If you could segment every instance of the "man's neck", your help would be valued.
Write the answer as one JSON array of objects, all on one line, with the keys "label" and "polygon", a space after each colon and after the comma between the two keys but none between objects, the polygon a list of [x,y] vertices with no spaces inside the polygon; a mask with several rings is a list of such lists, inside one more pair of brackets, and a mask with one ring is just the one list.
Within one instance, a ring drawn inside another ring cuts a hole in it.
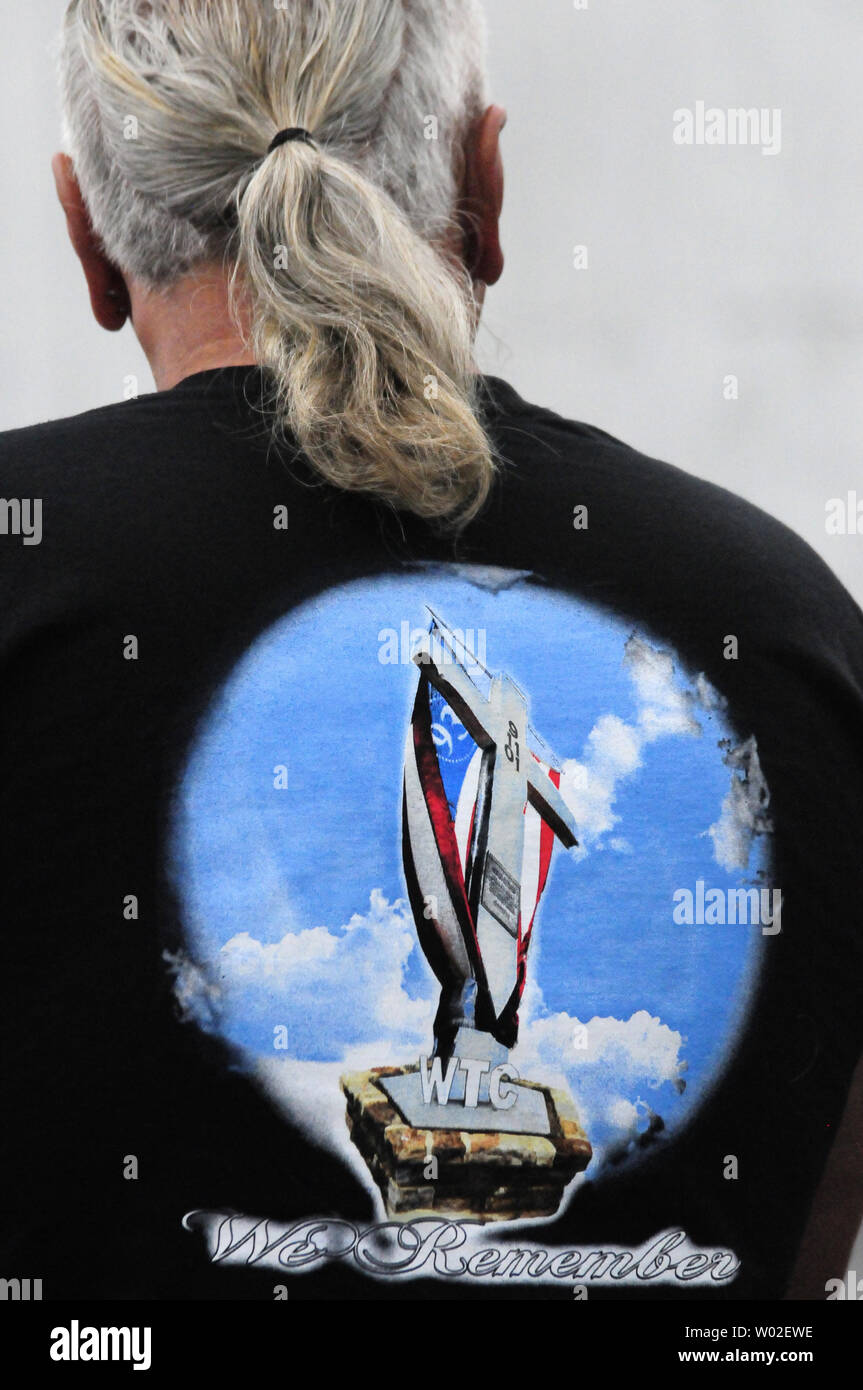
[{"label": "man's neck", "polygon": [[[217,263],[195,271],[167,289],[153,291],[134,281],[128,285],[134,330],[148,359],[158,391],[168,390],[187,377],[199,372],[222,367],[254,365],[256,359],[249,346],[248,318],[241,299],[238,303],[239,326],[230,309],[230,273]],[[477,327],[485,294],[485,286],[479,283],[475,286]]]},{"label": "man's neck", "polygon": [[169,390],[188,376],[214,368],[255,364],[255,359],[242,330],[230,311],[228,275],[219,264],[198,270],[165,290],[153,290],[134,283],[129,286],[134,329],[149,362],[158,391]]}]

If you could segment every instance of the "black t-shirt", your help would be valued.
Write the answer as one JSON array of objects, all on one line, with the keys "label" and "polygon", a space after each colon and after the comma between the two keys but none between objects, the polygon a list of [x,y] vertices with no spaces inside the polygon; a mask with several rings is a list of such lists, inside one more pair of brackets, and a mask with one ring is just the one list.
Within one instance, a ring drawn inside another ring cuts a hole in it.
[{"label": "black t-shirt", "polygon": [[[782,1297],[861,1051],[863,618],[826,566],[786,528],[732,495],[522,399],[502,380],[483,378],[483,411],[503,463],[489,506],[456,542],[415,519],[317,483],[301,457],[270,439],[255,368],[199,373],[170,390],[0,439],[2,835],[2,1267],[6,1277],[42,1278],[44,1298],[271,1298],[279,1285],[304,1298],[533,1297],[760,1299]],[[477,1028],[496,1020],[510,1070],[471,1131],[440,1067],[436,1123],[410,1122],[382,1084],[397,1074],[434,1089],[432,1046],[473,978]],[[505,1129],[514,1074],[539,1101],[548,1123],[513,1134]],[[435,680],[413,655],[436,652]]]}]

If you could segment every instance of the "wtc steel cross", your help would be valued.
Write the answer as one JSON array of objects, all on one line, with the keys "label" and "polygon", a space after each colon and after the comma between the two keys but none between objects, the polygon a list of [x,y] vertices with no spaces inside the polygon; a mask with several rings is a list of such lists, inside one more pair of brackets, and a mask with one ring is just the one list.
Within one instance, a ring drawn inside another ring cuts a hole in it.
[{"label": "wtc steel cross", "polygon": [[493,674],[488,698],[482,694],[434,630],[424,637],[412,657],[454,712],[482,752],[474,830],[465,876],[465,885],[492,1005],[498,1018],[508,1003],[518,979],[518,940],[526,806],[528,801],[567,849],[576,844],[575,822],[559,791],[527,746],[528,708],[526,697],[506,674]]}]

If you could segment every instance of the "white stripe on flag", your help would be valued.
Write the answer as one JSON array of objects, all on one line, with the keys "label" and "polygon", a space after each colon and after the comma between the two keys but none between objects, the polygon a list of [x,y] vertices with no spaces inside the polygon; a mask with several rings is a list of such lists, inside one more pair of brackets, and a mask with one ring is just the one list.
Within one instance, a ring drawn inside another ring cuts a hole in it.
[{"label": "white stripe on flag", "polygon": [[527,932],[536,908],[539,893],[542,820],[537,811],[528,802],[525,812],[523,864],[521,887],[521,924],[523,933]]},{"label": "white stripe on flag", "polygon": [[481,749],[477,748],[466,770],[456,809],[455,832],[460,861],[463,875],[466,875],[466,865],[469,837],[476,803],[479,775],[483,754]]}]

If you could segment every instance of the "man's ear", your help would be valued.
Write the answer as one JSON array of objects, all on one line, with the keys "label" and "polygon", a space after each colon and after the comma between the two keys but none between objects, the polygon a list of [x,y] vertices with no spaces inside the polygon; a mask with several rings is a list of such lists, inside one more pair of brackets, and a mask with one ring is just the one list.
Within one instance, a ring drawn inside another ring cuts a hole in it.
[{"label": "man's ear", "polygon": [[503,107],[491,105],[474,124],[466,142],[464,179],[462,193],[462,223],[465,265],[474,280],[491,286],[500,279],[504,265],[499,226],[504,194],[504,173],[499,137],[508,117]]},{"label": "man's ear", "polygon": [[123,328],[131,312],[130,299],[124,278],[114,265],[107,259],[95,234],[78,183],[71,158],[61,152],[54,157],[52,165],[58,197],[66,217],[69,238],[82,266],[87,281],[93,313],[99,325],[109,331],[117,331]]}]

